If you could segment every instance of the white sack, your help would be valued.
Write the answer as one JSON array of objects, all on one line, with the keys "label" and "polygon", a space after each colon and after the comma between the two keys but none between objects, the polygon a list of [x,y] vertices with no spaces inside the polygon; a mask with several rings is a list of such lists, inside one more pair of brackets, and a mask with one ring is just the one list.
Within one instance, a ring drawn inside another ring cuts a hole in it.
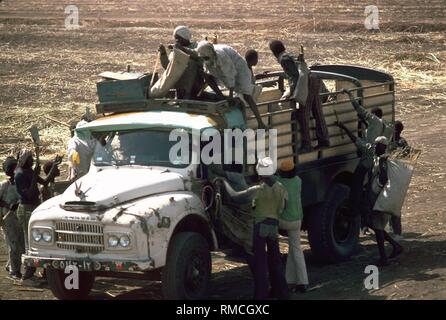
[{"label": "white sack", "polygon": [[169,59],[169,63],[166,69],[159,79],[151,88],[149,98],[160,98],[164,97],[168,94],[169,90],[175,87],[175,85],[183,74],[186,69],[188,65],[189,60],[189,56],[181,50],[175,48],[171,53]]},{"label": "white sack", "polygon": [[387,160],[388,181],[381,191],[374,205],[373,210],[386,212],[396,216],[401,216],[401,209],[414,171],[414,167],[398,160]]}]

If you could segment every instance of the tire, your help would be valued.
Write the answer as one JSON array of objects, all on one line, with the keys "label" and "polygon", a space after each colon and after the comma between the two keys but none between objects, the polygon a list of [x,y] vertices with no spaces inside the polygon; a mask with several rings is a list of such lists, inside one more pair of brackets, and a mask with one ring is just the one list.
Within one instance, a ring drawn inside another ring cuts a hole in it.
[{"label": "tire", "polygon": [[209,286],[211,273],[211,258],[209,246],[206,239],[198,233],[192,232],[180,232],[172,238],[167,254],[166,264],[163,269],[162,274],[162,289],[164,297],[168,299],[183,300],[191,300],[202,299],[206,297]]},{"label": "tire", "polygon": [[94,273],[89,272],[79,272],[79,289],[65,289],[65,278],[70,274],[65,274],[63,270],[47,268],[46,273],[48,284],[53,294],[57,299],[62,300],[85,300],[88,296],[93,286],[95,279]]},{"label": "tire", "polygon": [[335,263],[347,260],[351,257],[355,250],[358,242],[360,225],[360,218],[356,217],[352,218],[348,204],[350,190],[348,186],[340,184],[334,184],[329,191],[325,202],[318,206],[310,213],[308,221],[308,236],[312,254],[318,262]]}]

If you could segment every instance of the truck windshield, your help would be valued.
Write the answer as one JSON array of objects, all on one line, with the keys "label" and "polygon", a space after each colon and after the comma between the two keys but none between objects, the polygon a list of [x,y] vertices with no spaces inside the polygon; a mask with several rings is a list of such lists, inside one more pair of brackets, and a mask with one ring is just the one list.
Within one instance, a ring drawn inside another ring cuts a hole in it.
[{"label": "truck windshield", "polygon": [[91,133],[97,142],[93,156],[93,163],[97,166],[108,166],[112,165],[116,166],[131,165],[157,166],[183,168],[187,167],[191,159],[185,163],[179,156],[171,161],[169,158],[169,152],[171,148],[178,141],[169,141],[169,131],[155,130],[127,130],[125,131],[119,131],[101,132]]}]

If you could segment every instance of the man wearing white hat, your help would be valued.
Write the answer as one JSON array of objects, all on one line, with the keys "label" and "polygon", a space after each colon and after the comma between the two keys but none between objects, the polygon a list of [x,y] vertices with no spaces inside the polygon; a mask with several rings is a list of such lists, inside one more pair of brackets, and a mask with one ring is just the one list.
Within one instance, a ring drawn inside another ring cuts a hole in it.
[{"label": "man wearing white hat", "polygon": [[[197,43],[191,41],[192,35],[188,27],[184,26],[179,26],[174,29],[173,35],[175,42],[175,48],[179,49],[189,55],[190,57],[187,67],[176,84],[175,87],[178,99],[195,99],[203,87],[204,82],[201,69],[202,69],[197,53],[193,50],[197,48]],[[165,47],[162,43],[159,48],[161,65],[162,65],[164,69],[167,69],[169,62],[169,58]]]},{"label": "man wearing white hat", "polygon": [[261,183],[239,192],[232,189],[229,183],[224,180],[224,186],[230,197],[234,199],[241,198],[249,198],[253,199],[253,212],[254,218],[252,250],[254,255],[252,265],[250,266],[254,277],[254,299],[259,300],[263,300],[269,298],[269,284],[272,288],[272,293],[276,298],[283,299],[289,299],[289,290],[285,277],[283,265],[282,265],[278,239],[278,234],[279,216],[286,206],[288,195],[287,191],[280,182],[276,181],[273,177],[276,170],[276,165],[271,158],[267,157],[259,160],[256,169]]}]

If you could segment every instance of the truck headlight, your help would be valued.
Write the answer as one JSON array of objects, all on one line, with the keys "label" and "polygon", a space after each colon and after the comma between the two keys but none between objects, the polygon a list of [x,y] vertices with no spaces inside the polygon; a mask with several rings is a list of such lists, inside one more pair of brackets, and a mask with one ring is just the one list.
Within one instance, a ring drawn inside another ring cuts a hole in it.
[{"label": "truck headlight", "polygon": [[38,229],[33,229],[32,232],[32,237],[35,242],[39,242],[42,238],[42,234],[40,230]]},{"label": "truck headlight", "polygon": [[130,238],[126,235],[124,235],[120,237],[119,242],[120,246],[126,248],[130,245]]},{"label": "truck headlight", "polygon": [[42,235],[42,239],[46,242],[48,243],[52,242],[52,237],[53,239],[52,233],[49,231],[43,231]]},{"label": "truck headlight", "polygon": [[108,245],[111,247],[117,247],[119,243],[119,241],[118,237],[117,237],[113,235],[108,237]]},{"label": "truck headlight", "polygon": [[40,227],[41,226],[36,226],[31,228],[31,237],[34,242],[43,245],[51,245],[53,242],[53,237],[54,239],[53,232],[54,232],[52,228],[44,226]]},{"label": "truck headlight", "polygon": [[114,250],[125,249],[127,250],[131,248],[131,235],[126,233],[120,232],[107,232],[106,234],[107,244],[108,248]]}]

